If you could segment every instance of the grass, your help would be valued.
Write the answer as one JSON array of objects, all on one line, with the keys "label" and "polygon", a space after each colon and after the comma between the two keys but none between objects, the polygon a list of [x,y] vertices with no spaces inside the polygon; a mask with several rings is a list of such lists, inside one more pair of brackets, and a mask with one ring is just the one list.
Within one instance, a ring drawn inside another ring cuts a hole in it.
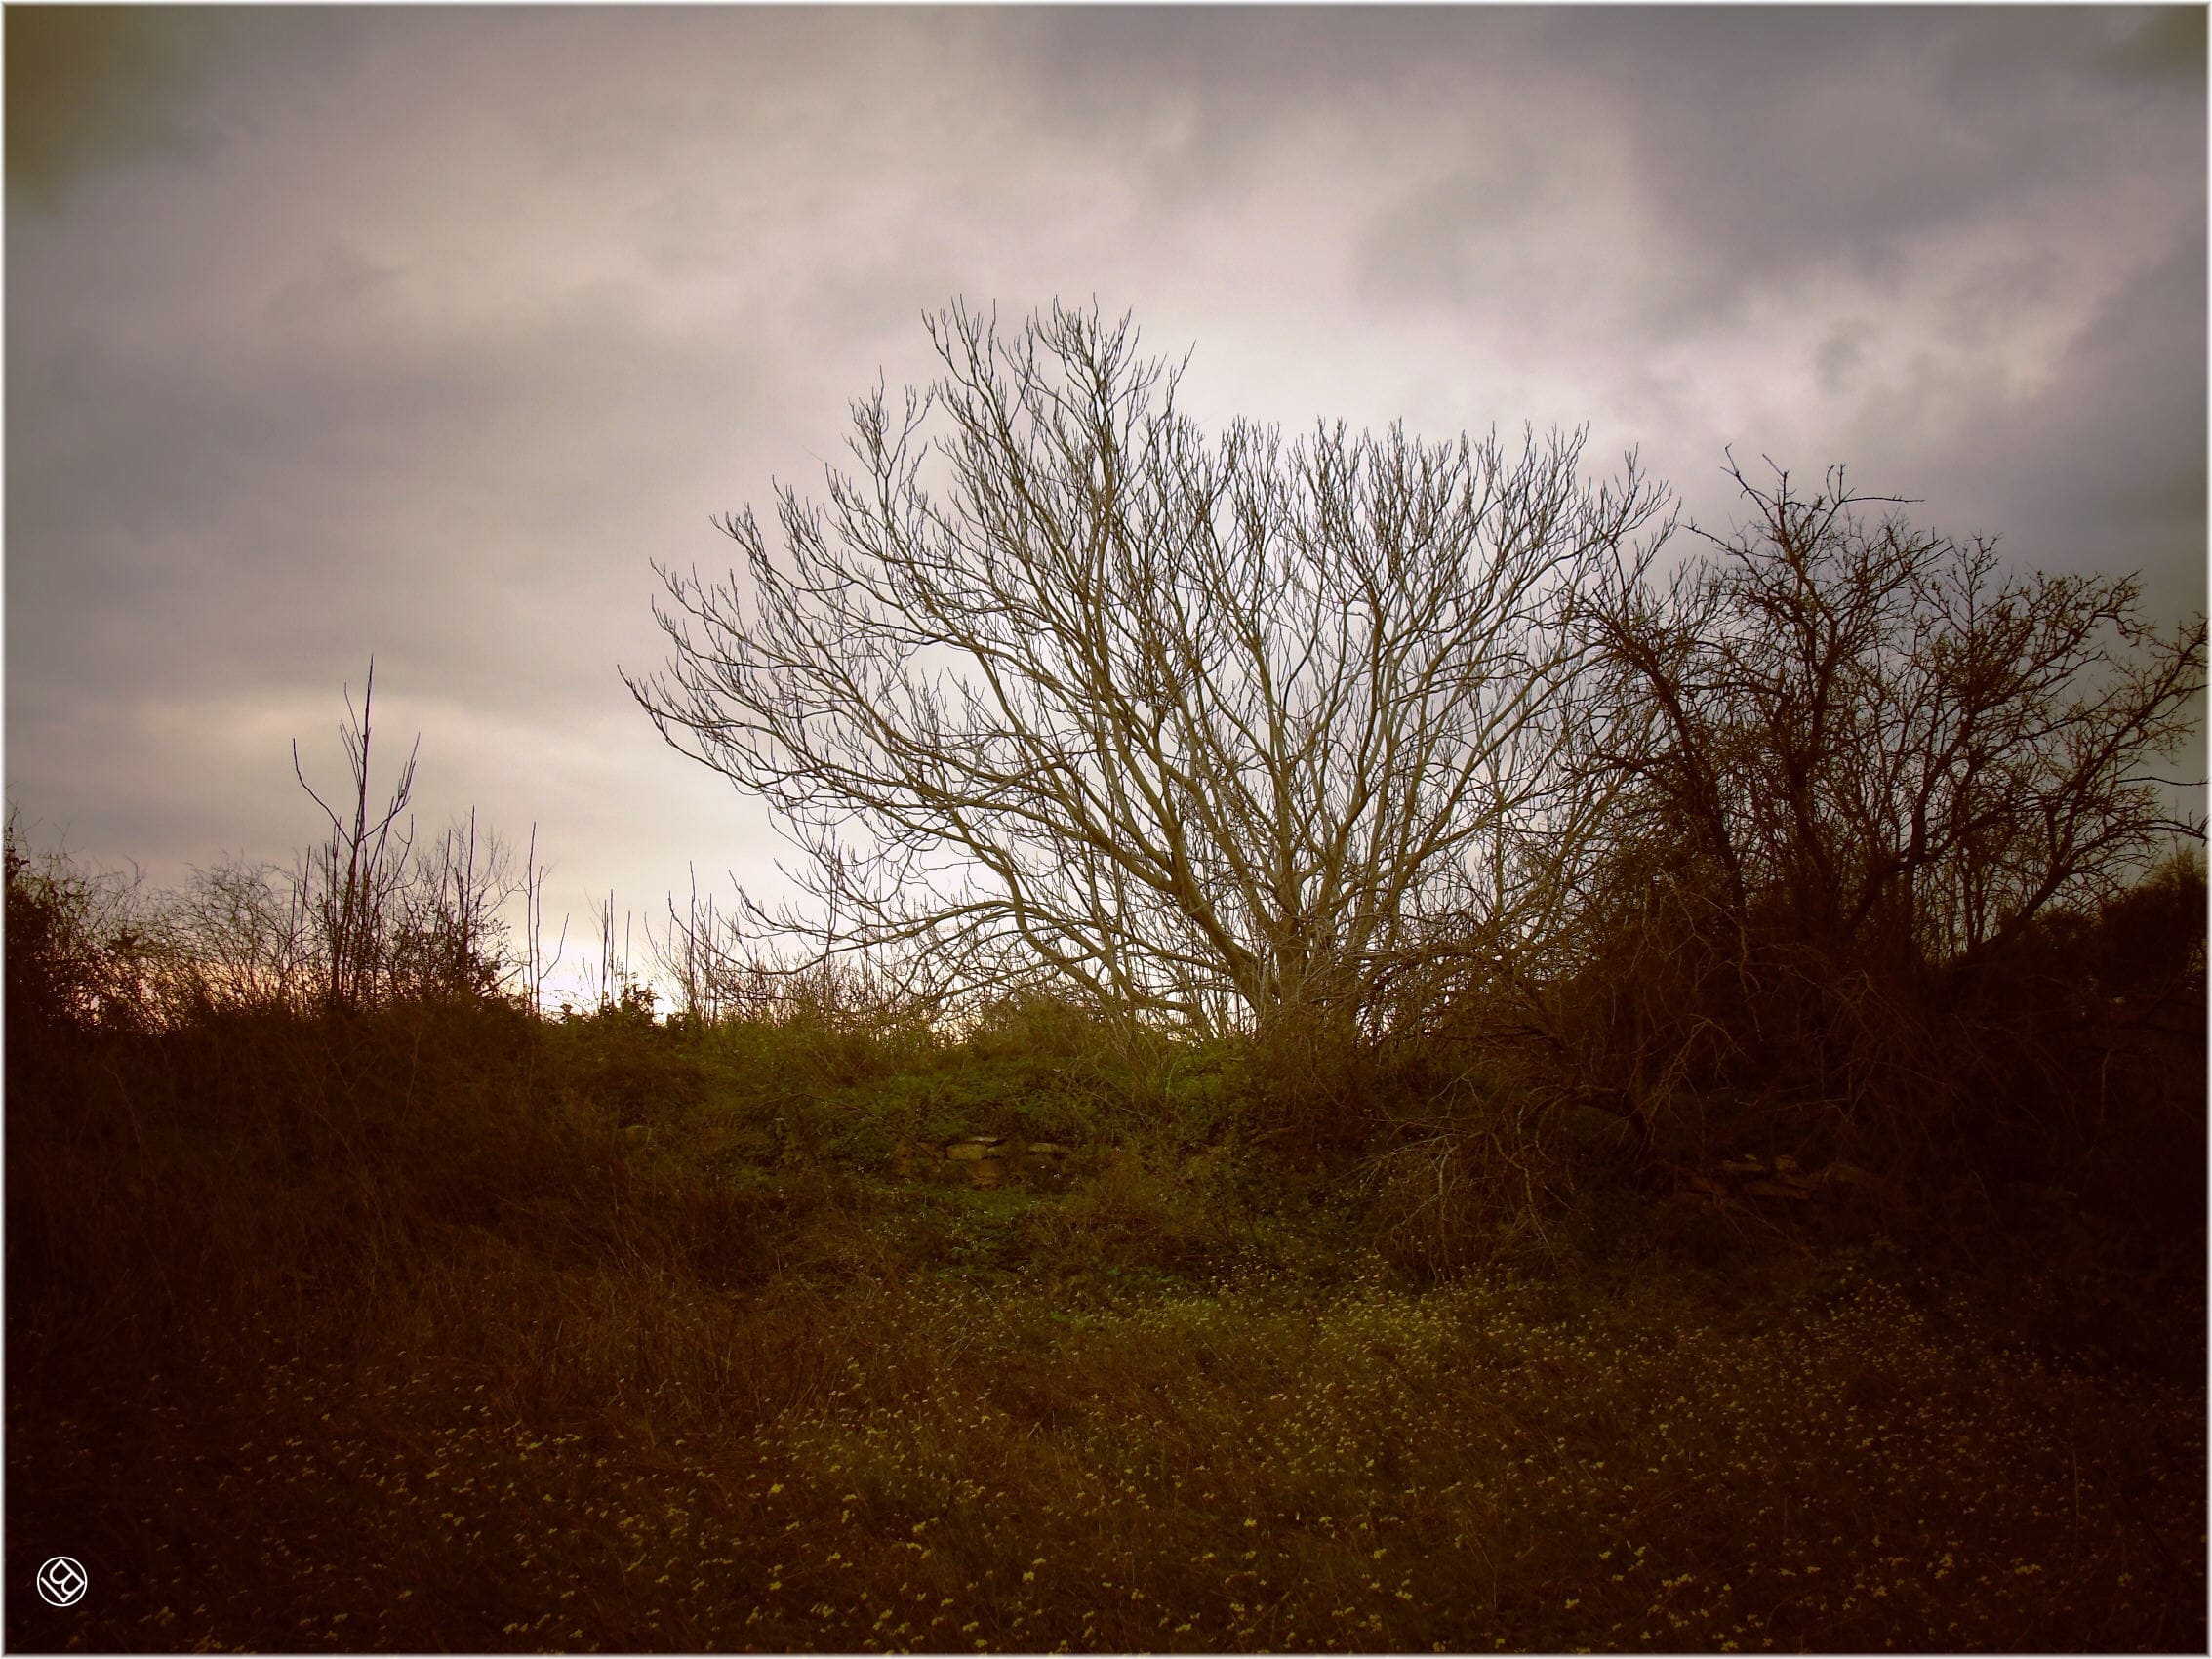
[{"label": "grass", "polygon": [[[10,1077],[9,1569],[19,1587],[47,1554],[76,1555],[94,1581],[76,1609],[8,1598],[9,1643],[37,1650],[1506,1651],[2192,1649],[2205,1640],[2202,1371],[2047,1339],[2003,1299],[1867,1237],[1777,1237],[1703,1268],[1624,1234],[1540,1272],[1413,1278],[1375,1248],[1383,1230],[1360,1193],[1276,1170],[1236,1143],[1206,1067],[1150,1097],[1082,1054],[935,1050],[827,1056],[789,1033],[744,1030],[694,1042],[589,1022],[543,1028],[456,1011],[401,1010],[342,1030],[277,1024],[80,1047]],[[893,1178],[900,1139],[1028,1131],[1049,1120],[1074,1151],[1058,1190]],[[2202,1313],[2179,1308],[2164,1349],[2201,1354]]]}]

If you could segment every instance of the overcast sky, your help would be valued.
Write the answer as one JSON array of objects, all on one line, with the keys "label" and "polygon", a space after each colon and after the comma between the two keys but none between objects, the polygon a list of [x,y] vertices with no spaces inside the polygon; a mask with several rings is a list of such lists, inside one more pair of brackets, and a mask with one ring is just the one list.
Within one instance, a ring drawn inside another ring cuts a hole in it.
[{"label": "overcast sky", "polygon": [[687,870],[773,891],[776,843],[756,806],[660,743],[617,673],[661,666],[650,560],[725,567],[735,549],[708,522],[840,456],[853,395],[930,375],[921,315],[956,297],[1017,314],[1059,299],[1133,312],[1150,347],[1195,350],[1185,390],[1201,419],[1404,421],[1423,435],[1587,423],[1600,468],[1632,444],[1695,513],[1726,517],[1722,447],[1921,500],[1917,520],[1956,535],[1992,531],[2022,566],[2141,573],[2161,617],[2202,607],[2206,549],[2205,19],[2202,9],[322,9],[60,10],[7,8],[6,788],[36,838],[174,881],[229,852],[287,857],[319,822],[290,774],[295,735],[314,779],[338,776],[342,690],[377,656],[379,728],[395,746],[422,733],[418,815],[430,828],[468,805],[556,861],[547,908],[659,910]]}]

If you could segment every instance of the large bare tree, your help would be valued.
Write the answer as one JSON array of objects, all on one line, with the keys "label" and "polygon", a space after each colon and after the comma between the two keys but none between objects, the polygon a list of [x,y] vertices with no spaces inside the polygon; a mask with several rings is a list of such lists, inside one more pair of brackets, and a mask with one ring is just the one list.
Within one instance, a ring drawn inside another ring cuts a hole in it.
[{"label": "large bare tree", "polygon": [[1665,499],[1635,468],[1596,485],[1580,477],[1581,433],[1433,443],[1324,425],[1298,440],[1241,420],[1211,440],[1176,406],[1181,365],[1143,355],[1131,325],[1058,307],[1012,332],[958,306],[928,325],[944,372],[930,389],[854,403],[853,473],[828,468],[824,502],[779,490],[774,539],[749,509],[722,523],[744,551],[744,572],[713,582],[661,568],[671,604],[656,608],[675,652],[666,671],[627,681],[666,741],[765,799],[805,856],[795,874],[814,903],[770,918],[806,931],[817,959],[856,953],[957,991],[1052,983],[1133,1017],[1206,1031],[1325,1009],[1350,1014],[1379,973],[1443,932],[1463,951],[1510,944],[1532,904],[1554,896],[1545,870],[1589,828],[1592,800],[1560,790],[1578,647],[1565,616],[1590,573],[1659,522]]}]

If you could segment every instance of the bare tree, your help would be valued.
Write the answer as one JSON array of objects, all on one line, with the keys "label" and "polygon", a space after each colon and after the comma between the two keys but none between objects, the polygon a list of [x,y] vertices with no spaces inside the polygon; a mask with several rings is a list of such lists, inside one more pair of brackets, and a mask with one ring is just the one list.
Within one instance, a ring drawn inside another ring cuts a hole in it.
[{"label": "bare tree", "polygon": [[1461,939],[1509,940],[1538,891],[1545,852],[1588,829],[1589,805],[1563,795],[1552,754],[1567,733],[1578,645],[1565,616],[1587,576],[1659,517],[1664,498],[1636,472],[1595,487],[1580,480],[1581,434],[1432,443],[1323,425],[1299,441],[1240,420],[1211,442],[1175,404],[1181,367],[1142,356],[1131,325],[1057,308],[1009,337],[961,307],[929,323],[944,372],[931,390],[854,403],[856,475],[830,469],[824,504],[780,491],[777,549],[750,509],[722,523],[744,552],[744,582],[660,571],[673,605],[656,611],[675,650],[667,671],[627,681],[666,742],[765,798],[805,858],[796,874],[817,910],[764,918],[808,932],[821,955],[929,970],[955,993],[1050,981],[1135,1017],[1207,1030],[1356,1005],[1370,978],[1447,922]]},{"label": "bare tree", "polygon": [[565,954],[568,918],[564,913],[560,933],[549,955],[543,946],[543,887],[551,868],[536,858],[537,825],[533,823],[526,851],[520,895],[524,903],[524,955],[521,970],[528,1009],[535,1015],[543,1016],[545,984]]},{"label": "bare tree", "polygon": [[1779,469],[1764,488],[1736,471],[1749,520],[1665,581],[1647,558],[1627,562],[1579,615],[1591,648],[1591,766],[1614,783],[1606,848],[1579,924],[1559,936],[1586,953],[1584,1032],[1606,1049],[1634,1107],[1679,1083],[1761,1075],[1843,1099],[1863,1094],[1870,1076],[1944,1066],[1925,1022],[1971,990],[1976,971],[2058,905],[2093,911],[2202,825],[2176,818],[2165,770],[2189,741],[2206,666],[2203,618],[2163,634],[2144,620],[2134,583],[2106,577],[2007,574],[1989,540],[1960,543],[1866,510],[1897,504],[1850,490],[1839,468],[1807,494]]},{"label": "bare tree", "polygon": [[674,989],[671,1017],[709,1028],[725,1017],[732,1000],[732,963],[722,943],[727,931],[713,895],[701,896],[694,867],[685,910],[679,913],[671,892],[668,902],[668,926],[664,938],[655,939],[650,923],[646,931],[656,966]]},{"label": "bare tree", "polygon": [[2090,576],[2006,576],[1991,541],[1954,543],[1890,516],[1870,525],[1858,508],[1890,501],[1850,492],[1839,468],[1810,497],[1796,494],[1785,472],[1766,490],[1734,473],[1754,517],[1661,589],[1640,567],[1586,611],[1624,702],[1640,715],[1610,761],[1644,786],[1638,799],[1711,859],[1730,909],[1835,951],[1954,962],[2015,934],[2059,897],[2103,899],[2164,853],[2175,831],[2202,834],[2201,826],[2173,818],[2161,772],[2193,727],[2189,706],[2204,684],[2203,620],[2162,636],[2143,620],[2133,581]]},{"label": "bare tree", "polygon": [[61,848],[36,853],[25,845],[13,803],[5,814],[4,846],[6,892],[4,968],[10,1064],[24,1041],[54,1028],[101,1025],[141,1029],[158,1022],[160,986],[165,953],[158,907],[148,901],[141,871],[128,873],[78,861]]},{"label": "bare tree", "polygon": [[503,913],[508,900],[524,890],[531,871],[516,876],[510,848],[493,831],[480,832],[473,808],[464,822],[455,821],[435,844],[417,853],[413,876],[398,894],[386,950],[390,959],[388,977],[392,993],[405,997],[490,999],[528,973],[526,964],[515,962],[509,952],[510,932]]},{"label": "bare tree", "polygon": [[327,988],[327,976],[319,970],[310,934],[310,908],[291,872],[275,864],[239,857],[192,870],[189,885],[163,908],[172,1008],[181,1018],[210,1010],[302,1011]]},{"label": "bare tree", "polygon": [[347,719],[340,729],[351,782],[350,811],[342,819],[303,778],[296,740],[292,748],[296,778],[330,822],[330,836],[304,855],[295,885],[308,907],[322,972],[321,1001],[332,1010],[355,1010],[371,1005],[379,995],[387,964],[385,949],[394,901],[407,881],[413,826],[397,828],[411,795],[420,737],[399,773],[386,804],[372,815],[370,795],[374,665],[372,660],[358,714],[347,692]]}]

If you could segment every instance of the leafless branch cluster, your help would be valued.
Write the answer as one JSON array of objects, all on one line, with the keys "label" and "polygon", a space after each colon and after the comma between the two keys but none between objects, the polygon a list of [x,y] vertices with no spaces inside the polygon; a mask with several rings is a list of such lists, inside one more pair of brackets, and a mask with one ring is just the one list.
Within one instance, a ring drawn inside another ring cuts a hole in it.
[{"label": "leafless branch cluster", "polygon": [[[420,745],[418,737],[382,806],[372,806],[374,662],[357,714],[347,697],[347,718],[341,731],[350,786],[337,810],[307,782],[294,743],[294,775],[330,823],[330,835],[303,855],[284,886],[289,914],[276,936],[289,941],[288,955],[314,977],[321,1007],[351,1011],[389,1001],[444,997],[487,998],[506,993],[525,979],[534,995],[543,983],[534,926],[527,959],[513,960],[504,908],[517,894],[526,898],[534,924],[543,887],[535,857],[535,830],[528,862],[518,875],[510,849],[494,834],[480,834],[474,811],[418,851],[410,805]],[[235,878],[228,883],[239,898],[247,895]]]},{"label": "leafless branch cluster", "polygon": [[2163,635],[2145,623],[2133,583],[2105,577],[2008,575],[1989,541],[1960,544],[1864,509],[1896,505],[1851,492],[1838,469],[1808,495],[1778,470],[1764,487],[1736,472],[1750,519],[1664,581],[1647,558],[1621,566],[1580,610],[1597,714],[1583,766],[1611,785],[1605,855],[1587,870],[1574,922],[1559,935],[1581,992],[1579,1037],[1615,1057],[1608,1071],[1638,1108],[1678,1085],[1782,1073],[1848,1103],[1876,1075],[1894,1082],[1917,1066],[1941,1070],[1947,1012],[1970,992],[1978,968],[2058,908],[2095,909],[2202,825],[2176,820],[2164,766],[2187,745],[2205,670],[2203,621]]},{"label": "leafless branch cluster", "polygon": [[915,1033],[943,1024],[954,1011],[943,985],[925,963],[908,964],[897,975],[874,971],[865,957],[823,953],[758,923],[757,912],[743,904],[734,915],[722,910],[712,894],[701,895],[695,872],[684,910],[679,910],[671,894],[664,932],[648,932],[649,945],[662,980],[672,988],[671,1018],[706,1028],[728,1020],[859,1036]]},{"label": "leafless branch cluster", "polygon": [[2133,582],[2089,576],[2007,576],[1990,541],[1956,544],[1891,517],[1870,526],[1838,470],[1811,497],[1796,495],[1786,473],[1764,490],[1737,474],[1756,519],[1661,586],[1643,565],[1625,572],[1585,614],[1627,717],[1603,762],[1641,786],[1628,797],[1646,828],[1694,840],[1733,914],[1762,907],[1799,936],[1834,948],[1954,961],[2012,935],[2063,894],[2105,895],[2178,829],[2158,791],[2155,764],[2183,743],[2205,663],[2202,625],[2162,639],[2143,621]]},{"label": "leafless branch cluster", "polygon": [[1214,1032],[1291,1013],[1356,1016],[1364,986],[1388,963],[1418,957],[1438,928],[1496,947],[1514,939],[1556,888],[1548,869],[1591,826],[1601,802],[1568,789],[1554,758],[1572,734],[1581,644],[1568,620],[1572,599],[1660,516],[1664,499],[1634,469],[1602,486],[1580,479],[1581,436],[1433,443],[1322,426],[1299,441],[1243,422],[1210,442],[1176,406],[1178,367],[1141,355],[1129,325],[1058,309],[1007,339],[991,320],[955,308],[931,328],[944,376],[896,406],[881,391],[854,405],[856,473],[830,472],[824,505],[783,491],[774,542],[749,510],[724,524],[744,552],[744,580],[664,573],[672,668],[629,684],[666,741],[766,798],[799,846],[813,911],[772,918],[812,938],[817,958],[862,958],[877,973],[925,968],[955,993],[1048,983],[1142,1020]]},{"label": "leafless branch cluster", "polygon": [[330,822],[330,837],[304,855],[296,883],[322,973],[321,1000],[331,1010],[357,1009],[375,1001],[391,964],[386,947],[391,912],[407,877],[413,824],[399,825],[411,795],[420,741],[413,747],[394,783],[388,801],[380,809],[372,809],[370,791],[374,666],[372,662],[358,714],[347,692],[347,718],[340,730],[352,784],[347,818],[332,808],[305,779],[295,741],[292,753],[296,779]]},{"label": "leafless branch cluster", "polygon": [[[29,928],[54,934],[37,972],[55,987],[68,1018],[152,1027],[213,1011],[353,1012],[396,1001],[518,996],[537,1006],[551,964],[540,945],[544,873],[533,838],[519,873],[509,849],[469,815],[419,848],[409,805],[417,758],[412,750],[381,805],[374,804],[373,665],[360,708],[349,704],[340,737],[348,767],[337,807],[309,784],[295,744],[294,773],[329,822],[329,834],[287,866],[239,858],[193,870],[183,889],[163,895],[56,854],[40,863],[10,839],[11,901]],[[506,907],[518,896],[525,900],[524,951],[518,955]]]}]

